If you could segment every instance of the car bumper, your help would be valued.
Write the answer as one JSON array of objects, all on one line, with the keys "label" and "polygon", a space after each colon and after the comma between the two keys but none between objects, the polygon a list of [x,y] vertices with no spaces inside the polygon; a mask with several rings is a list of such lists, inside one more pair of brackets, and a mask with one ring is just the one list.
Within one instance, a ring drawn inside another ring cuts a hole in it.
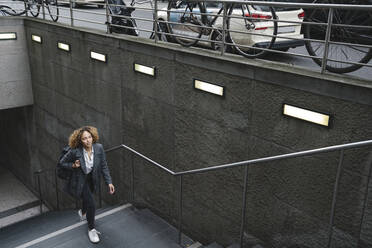
[{"label": "car bumper", "polygon": [[[286,40],[282,41],[275,41],[272,47],[274,49],[279,49],[290,48],[299,47],[305,45],[305,42],[302,40]],[[263,42],[261,43],[256,43],[255,45],[256,47],[267,48],[269,44],[269,42]]]}]

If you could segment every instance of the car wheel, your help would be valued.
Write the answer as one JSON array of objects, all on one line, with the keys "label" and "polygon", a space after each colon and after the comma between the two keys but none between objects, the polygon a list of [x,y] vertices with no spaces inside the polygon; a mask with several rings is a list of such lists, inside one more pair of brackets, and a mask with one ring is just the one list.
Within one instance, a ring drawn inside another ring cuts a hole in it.
[{"label": "car wheel", "polygon": [[105,7],[104,6],[103,4],[98,4],[97,7],[101,9]]}]

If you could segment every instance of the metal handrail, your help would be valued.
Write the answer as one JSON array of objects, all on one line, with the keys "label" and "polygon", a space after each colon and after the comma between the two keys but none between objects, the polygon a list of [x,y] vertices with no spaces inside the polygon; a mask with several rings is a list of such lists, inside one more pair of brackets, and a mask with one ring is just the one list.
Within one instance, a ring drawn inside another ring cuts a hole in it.
[{"label": "metal handrail", "polygon": [[[372,140],[367,140],[363,141],[355,142],[345,144],[337,145],[314,149],[272,156],[261,158],[242,161],[238,162],[191,170],[175,172],[156,162],[141,153],[126,145],[122,144],[106,150],[107,153],[121,149],[126,149],[135,154],[143,158],[155,166],[167,172],[173,176],[179,177],[179,197],[178,236],[178,243],[181,244],[182,232],[182,222],[183,200],[182,193],[183,195],[183,176],[187,175],[196,174],[236,167],[245,166],[244,181],[244,186],[242,198],[243,199],[242,208],[240,234],[240,247],[243,248],[243,238],[244,234],[246,202],[249,166],[255,164],[261,163],[301,157],[337,151],[341,151],[336,175],[332,199],[331,213],[330,214],[328,236],[328,248],[330,248],[333,234],[333,229],[335,209],[339,184],[342,168],[344,153],[345,150],[355,148],[363,147],[372,145]],[[132,169],[131,178],[132,176],[131,189],[132,201],[134,201],[134,171],[133,160],[132,163]]]},{"label": "metal handrail", "polygon": [[[42,194],[41,186],[41,182],[40,178],[43,173],[44,175],[48,172],[53,172],[54,174],[55,187],[56,197],[56,210],[60,210],[59,192],[65,192],[61,190],[60,190],[58,186],[57,168],[51,168],[47,169],[40,169],[32,173],[37,177],[37,184],[39,196],[40,206],[40,213],[42,213],[42,206],[45,201],[44,200]],[[102,195],[101,184],[99,184],[98,191],[98,200],[99,208],[102,208]],[[78,201],[79,200],[75,199],[75,207],[78,208]]]},{"label": "metal handrail", "polygon": [[123,144],[104,150],[108,153],[122,148],[126,149],[143,158],[157,167],[165,171],[174,176],[178,176],[192,174],[202,173],[221,169],[225,169],[247,165],[274,161],[292,158],[301,157],[317,154],[349,149],[366,146],[372,145],[372,140],[365,140],[367,141],[362,141],[344,144],[314,149],[297,152],[290,153],[279,155],[260,158],[225,164],[202,168],[190,170],[185,171],[175,172],[158,163],[132,148]]},{"label": "metal handrail", "polygon": [[[299,22],[274,19],[273,22],[280,23],[301,23],[301,25],[312,25],[327,26],[327,35],[325,39],[320,41],[312,38],[301,38],[305,42],[318,42],[324,46],[323,52],[314,56],[297,53],[284,52],[270,48],[252,46],[245,44],[231,44],[228,38],[228,32],[235,34],[257,35],[267,37],[274,37],[277,39],[284,39],[299,40],[300,38],[288,37],[278,34],[274,35],[266,34],[259,34],[245,30],[226,30],[226,22],[227,18],[242,19],[245,17],[239,16],[235,16],[231,17],[226,14],[224,15],[213,13],[200,13],[200,15],[207,16],[215,16],[223,19],[223,35],[224,39],[215,41],[209,39],[204,39],[177,33],[163,32],[159,29],[161,23],[174,24],[174,22],[158,20],[158,12],[165,12],[180,13],[180,11],[174,10],[162,9],[158,7],[158,0],[147,0],[143,1],[134,1],[135,5],[138,4],[150,3],[150,7],[143,7],[135,6],[136,9],[141,9],[147,11],[153,11],[153,19],[148,19],[141,17],[129,17],[119,16],[122,18],[150,22],[154,23],[152,30],[136,27],[134,28],[123,26],[124,29],[133,29],[147,33],[156,34],[149,37],[154,38],[156,44],[159,39],[159,35],[164,35],[167,37],[175,37],[186,38],[190,40],[205,42],[213,42],[220,45],[225,48],[229,46],[233,46],[238,45],[240,49],[254,49],[258,51],[280,54],[286,53],[286,54],[303,58],[316,60],[316,63],[321,63],[320,72],[325,74],[328,62],[353,65],[358,66],[364,66],[368,68],[372,68],[372,64],[365,61],[360,61],[356,58],[352,60],[348,59],[342,60],[336,57],[328,57],[330,45],[351,45],[354,47],[372,49],[372,46],[365,44],[348,43],[336,41],[330,41],[331,29],[342,26],[350,28],[362,28],[367,30],[372,27],[357,27],[357,25],[337,24],[332,24],[332,12],[334,9],[357,10],[372,11],[372,6],[366,4],[362,5],[325,3],[311,3],[256,1],[226,0],[206,0],[202,2],[217,2],[222,3],[226,7],[233,3],[241,3],[255,5],[278,7],[293,7],[307,9],[329,9],[328,21],[321,23],[316,22],[310,23],[305,21]],[[80,10],[72,10],[72,4],[81,1],[69,0],[70,4],[70,12],[71,26],[74,26],[74,20],[89,23],[107,26],[106,30],[107,34],[111,32],[110,27],[121,28],[122,26],[110,23],[110,17],[119,17],[109,12],[109,6],[122,6],[118,4],[110,4],[105,0],[105,4],[100,4],[106,7],[106,13],[101,13],[92,11]],[[74,17],[73,12],[91,13],[100,16],[106,16],[105,21],[101,23],[97,21]],[[211,33],[217,28],[204,25],[201,27]],[[43,20],[45,17],[44,0],[40,3]],[[182,25],[196,28],[201,26],[192,24],[184,23]],[[28,15],[27,2],[29,0],[24,0],[24,6],[26,15]],[[221,55],[224,55],[226,49],[221,49]],[[188,0],[194,2],[200,2],[200,0]],[[68,19],[66,16],[58,15],[60,17]],[[65,8],[60,6],[61,10]]]},{"label": "metal handrail", "polygon": [[[240,247],[243,247],[243,237],[245,222],[245,216],[248,173],[250,165],[287,159],[295,158],[331,152],[337,151],[341,151],[334,187],[329,225],[329,230],[328,247],[330,247],[333,233],[333,226],[336,202],[336,198],[338,190],[342,167],[344,152],[344,150],[368,146],[372,146],[372,140],[361,141],[349,143],[302,151],[261,158],[248,160],[226,164],[190,170],[175,172],[171,170],[132,148],[126,145],[122,144],[105,150],[106,154],[121,149],[125,149],[149,162],[152,165],[165,171],[175,177],[179,177],[179,205],[178,228],[178,241],[181,245],[182,231],[183,191],[183,176],[187,175],[196,174],[225,169],[245,166],[243,196],[241,225],[240,236]],[[34,174],[38,176],[38,186],[40,201],[40,211],[42,211],[43,198],[42,197],[40,179],[40,175],[48,171],[54,170],[56,183],[57,205],[57,209],[59,209],[58,189],[56,169],[45,169],[34,172]],[[132,160],[131,189],[132,203],[134,200],[134,166]],[[99,195],[100,207],[102,204],[101,189],[99,189]]]}]

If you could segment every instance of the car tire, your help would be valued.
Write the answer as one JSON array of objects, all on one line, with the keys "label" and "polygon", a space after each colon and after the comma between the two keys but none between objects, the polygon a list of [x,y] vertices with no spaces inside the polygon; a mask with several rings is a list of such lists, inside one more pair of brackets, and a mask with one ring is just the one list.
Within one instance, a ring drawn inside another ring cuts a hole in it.
[{"label": "car tire", "polygon": [[97,6],[99,9],[103,9],[104,8],[104,4],[97,4]]}]

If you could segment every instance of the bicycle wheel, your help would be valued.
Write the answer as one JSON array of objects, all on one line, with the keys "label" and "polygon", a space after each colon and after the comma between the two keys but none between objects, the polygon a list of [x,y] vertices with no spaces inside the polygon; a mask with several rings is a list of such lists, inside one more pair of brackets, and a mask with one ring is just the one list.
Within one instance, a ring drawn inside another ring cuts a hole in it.
[{"label": "bicycle wheel", "polygon": [[[150,36],[150,39],[155,39],[155,28],[157,29],[158,35],[157,33],[158,39],[158,40],[166,42],[171,40],[170,39],[169,35],[167,35],[168,31],[167,25],[165,23],[161,22],[159,22],[157,26],[155,22],[154,21],[153,27],[153,31]],[[161,21],[163,20],[158,20]]]},{"label": "bicycle wheel", "polygon": [[32,16],[37,17],[39,15],[40,11],[40,4],[39,0],[28,0],[27,6],[28,4],[28,9],[29,9]]},{"label": "bicycle wheel", "polygon": [[[372,57],[372,29],[369,28],[372,22],[372,13],[367,11],[351,10],[346,10],[334,9],[333,24],[331,28],[330,42],[348,43],[346,44],[336,44],[330,43],[328,50],[328,58],[333,61],[327,61],[326,69],[331,72],[338,73],[345,73],[352,72],[362,67],[363,65],[344,63],[347,62],[368,63]],[[306,49],[311,56],[316,56],[321,58],[311,58],[321,67],[325,48],[325,43],[319,41],[325,41],[327,25],[321,25],[307,24],[304,28],[304,37],[313,40],[305,42]],[[313,10],[306,19],[307,22],[320,23],[327,23],[329,10]],[[354,25],[363,26],[356,28],[357,27],[337,26],[339,25]],[[369,45],[369,47],[362,47],[358,45]]]},{"label": "bicycle wheel", "polygon": [[4,5],[0,5],[0,11],[2,15],[7,16],[5,15],[15,16],[19,16],[25,14],[26,11],[24,10],[20,12],[18,12],[14,9],[8,6]]},{"label": "bicycle wheel", "polygon": [[200,13],[206,13],[204,5],[200,2],[176,1],[169,1],[167,11],[167,21],[168,21],[167,25],[169,33],[175,36],[171,36],[173,40],[182,45],[188,47],[196,44],[201,36],[203,32],[203,21],[205,20]]},{"label": "bicycle wheel", "polygon": [[229,8],[227,21],[228,37],[229,40],[235,50],[242,55],[249,58],[255,58],[262,57],[270,51],[263,49],[270,49],[273,45],[275,41],[278,28],[278,25],[276,21],[277,17],[273,8],[268,6],[264,6],[244,4],[239,4],[235,3]]},{"label": "bicycle wheel", "polygon": [[0,11],[1,15],[5,16],[8,15],[15,15],[16,13],[17,12],[8,6],[2,5],[0,7]]},{"label": "bicycle wheel", "polygon": [[58,4],[57,0],[46,0],[45,3],[46,3],[46,7],[48,10],[50,16],[53,21],[56,22],[58,19],[59,15],[59,11]]}]

